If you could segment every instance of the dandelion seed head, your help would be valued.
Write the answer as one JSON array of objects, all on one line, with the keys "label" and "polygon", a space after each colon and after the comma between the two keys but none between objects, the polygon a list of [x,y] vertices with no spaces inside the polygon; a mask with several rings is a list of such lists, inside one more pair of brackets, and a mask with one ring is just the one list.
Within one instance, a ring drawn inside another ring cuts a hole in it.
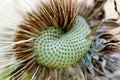
[{"label": "dandelion seed head", "polygon": [[5,4],[2,1],[1,5],[7,9],[5,9],[0,7],[0,22],[0,26],[3,26],[0,30],[0,36],[1,34],[0,41],[1,45],[0,46],[0,79],[3,80],[83,80],[99,78],[101,79],[101,76],[110,79],[119,75],[115,70],[119,70],[119,51],[120,53],[119,46],[119,23],[114,21],[117,20],[118,16],[114,19],[111,19],[115,16],[107,16],[108,14],[106,8],[106,4],[111,3],[115,7],[110,8],[119,16],[119,12],[117,7],[116,0],[103,0],[105,1],[99,0],[86,0],[88,1],[80,0],[29,0],[21,0],[17,1],[11,0],[6,0]]}]

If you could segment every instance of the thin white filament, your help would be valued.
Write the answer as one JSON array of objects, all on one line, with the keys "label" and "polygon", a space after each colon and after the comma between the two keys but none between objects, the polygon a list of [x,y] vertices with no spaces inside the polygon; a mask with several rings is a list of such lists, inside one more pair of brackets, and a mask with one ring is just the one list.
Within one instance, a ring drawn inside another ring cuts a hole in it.
[{"label": "thin white filament", "polygon": [[0,34],[3,35],[11,36],[14,35],[14,31],[6,31],[2,32],[1,30]]},{"label": "thin white filament", "polygon": [[9,77],[6,79],[9,80],[14,76],[24,69],[26,67],[24,67],[22,68],[13,74]]},{"label": "thin white filament", "polygon": [[0,55],[4,55],[15,54],[15,52],[4,52],[0,53]]},{"label": "thin white filament", "polygon": [[2,63],[11,59],[3,59],[5,60],[0,60],[0,64],[2,61]]},{"label": "thin white filament", "polygon": [[[5,70],[7,70],[20,64],[26,61],[24,60],[19,62],[18,62],[15,64],[11,66],[6,68]],[[2,72],[4,71],[0,71],[0,73]],[[8,63],[7,66],[9,65]]]},{"label": "thin white filament", "polygon": [[1,15],[9,19],[9,20],[6,21],[11,22],[13,22],[11,23],[17,24],[17,19],[15,19],[12,17],[6,15],[2,13],[0,13],[0,15]]},{"label": "thin white filament", "polygon": [[49,76],[47,80],[50,80],[51,78],[51,76]]},{"label": "thin white filament", "polygon": [[85,80],[85,77],[78,63],[77,68],[78,66],[78,70],[82,79]]},{"label": "thin white filament", "polygon": [[23,78],[20,80],[24,80],[24,79],[28,74],[26,72],[19,78]]},{"label": "thin white filament", "polygon": [[9,44],[13,43],[13,42],[1,41],[0,42],[0,43],[5,44]]},{"label": "thin white filament", "polygon": [[31,32],[24,30],[20,30],[22,31],[31,35],[37,36],[35,35],[38,35]]},{"label": "thin white filament", "polygon": [[[34,49],[31,48],[29,49],[24,50],[24,52],[30,51]],[[16,52],[14,53],[18,53],[20,52]]]},{"label": "thin white filament", "polygon": [[0,41],[5,41],[3,42],[7,41],[5,42],[9,41],[7,42],[12,41],[13,41],[13,37],[2,37],[2,39],[0,39]]},{"label": "thin white filament", "polygon": [[10,48],[15,45],[18,44],[19,44],[32,41],[32,40],[36,38],[34,37],[32,38],[31,38],[27,40],[23,40],[11,43],[10,45],[2,47],[1,49],[6,49]]},{"label": "thin white filament", "polygon": [[10,48],[6,49],[2,49],[2,51],[0,48],[0,54],[3,53],[8,52],[14,50]]},{"label": "thin white filament", "polygon": [[[13,63],[7,63],[7,64],[0,66],[0,70],[4,69],[5,67]],[[2,72],[1,70],[0,73]]]},{"label": "thin white filament", "polygon": [[36,70],[31,79],[31,80],[35,80],[36,79],[35,76],[39,70],[40,67],[38,66]]}]

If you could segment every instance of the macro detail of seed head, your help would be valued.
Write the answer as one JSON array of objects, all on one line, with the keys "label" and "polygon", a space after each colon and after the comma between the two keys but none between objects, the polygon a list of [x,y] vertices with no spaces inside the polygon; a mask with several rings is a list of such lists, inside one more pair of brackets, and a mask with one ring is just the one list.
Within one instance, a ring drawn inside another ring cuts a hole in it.
[{"label": "macro detail of seed head", "polygon": [[[0,36],[3,35],[0,39],[0,44],[1,42],[0,49],[0,80],[95,80],[102,79],[106,80],[115,78],[116,80],[119,75],[117,71],[120,70],[119,58],[119,54],[120,52],[119,48],[120,40],[119,41],[120,33],[120,25],[118,21],[119,17],[112,19],[112,17],[106,17],[107,15],[106,4],[110,2],[112,3],[113,7],[111,7],[118,16],[120,16],[120,13],[117,6],[118,5],[116,0],[85,0],[87,1],[81,0],[45,0],[47,1],[41,0],[34,0],[28,1],[30,0],[19,1],[11,0],[11,2],[6,0],[6,2],[11,10],[11,13],[12,14],[14,13],[14,16],[20,16],[18,17],[7,16],[10,14],[5,14],[4,9],[0,8],[1,12],[0,17],[3,21],[0,22],[0,25],[4,27],[0,29]],[[6,18],[5,22],[4,17],[8,18],[8,24]],[[0,3],[6,7],[4,2]],[[12,13],[13,12],[12,11],[16,11]],[[115,62],[116,59],[116,64]]]},{"label": "macro detail of seed head", "polygon": [[[47,2],[42,2],[39,6],[38,10],[39,12],[34,11],[27,13],[27,15],[25,18],[24,24],[20,24],[19,27],[21,30],[19,30],[18,31],[16,34],[17,34],[15,37],[15,41],[19,41],[23,39],[29,39],[33,37],[33,40],[30,40],[33,42],[25,42],[18,44],[14,46],[15,52],[18,52],[18,50],[23,50],[25,47],[25,50],[27,50],[31,47],[32,48],[31,55],[29,54],[29,51],[21,52],[17,54],[15,54],[16,58],[16,60],[27,60],[27,59],[35,61],[35,63],[39,65],[43,65],[50,68],[63,68],[67,66],[69,66],[78,62],[86,53],[89,49],[90,45],[90,38],[87,38],[87,36],[90,32],[90,28],[88,24],[84,18],[77,14],[78,13],[79,5],[78,7],[79,3],[77,0],[67,0],[63,1],[55,0],[50,0]],[[35,36],[24,32],[25,31],[28,31],[35,34]],[[27,55],[30,55],[30,58],[26,58]],[[25,30],[24,31],[20,31],[23,30]]]},{"label": "macro detail of seed head", "polygon": [[36,54],[37,60],[37,61],[40,65],[44,65],[48,67],[55,68],[62,68],[68,66],[77,62],[84,56],[89,49],[90,47],[90,43],[91,43],[90,39],[87,39],[86,36],[90,33],[90,29],[88,25],[82,17],[79,16],[78,15],[74,21],[71,26],[72,26],[69,30],[65,32],[60,28],[56,29],[52,26],[47,28],[46,30],[42,31],[41,31],[40,35],[36,38],[34,44],[34,48],[33,48]]}]

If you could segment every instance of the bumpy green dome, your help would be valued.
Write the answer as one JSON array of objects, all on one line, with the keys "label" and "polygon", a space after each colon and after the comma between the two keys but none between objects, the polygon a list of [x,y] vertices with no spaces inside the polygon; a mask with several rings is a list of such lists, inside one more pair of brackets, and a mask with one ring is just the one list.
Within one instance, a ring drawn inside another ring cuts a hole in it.
[{"label": "bumpy green dome", "polygon": [[40,35],[35,39],[34,46],[34,51],[35,51],[38,64],[46,66],[52,68],[62,68],[68,66],[77,62],[84,56],[89,49],[91,41],[91,40],[86,38],[86,36],[90,33],[90,29],[88,25],[84,19],[80,16],[77,16],[72,25],[71,24],[71,28],[66,32],[65,33],[62,29],[58,28],[56,29],[55,27],[51,26],[47,29],[42,31],[40,31]]}]

